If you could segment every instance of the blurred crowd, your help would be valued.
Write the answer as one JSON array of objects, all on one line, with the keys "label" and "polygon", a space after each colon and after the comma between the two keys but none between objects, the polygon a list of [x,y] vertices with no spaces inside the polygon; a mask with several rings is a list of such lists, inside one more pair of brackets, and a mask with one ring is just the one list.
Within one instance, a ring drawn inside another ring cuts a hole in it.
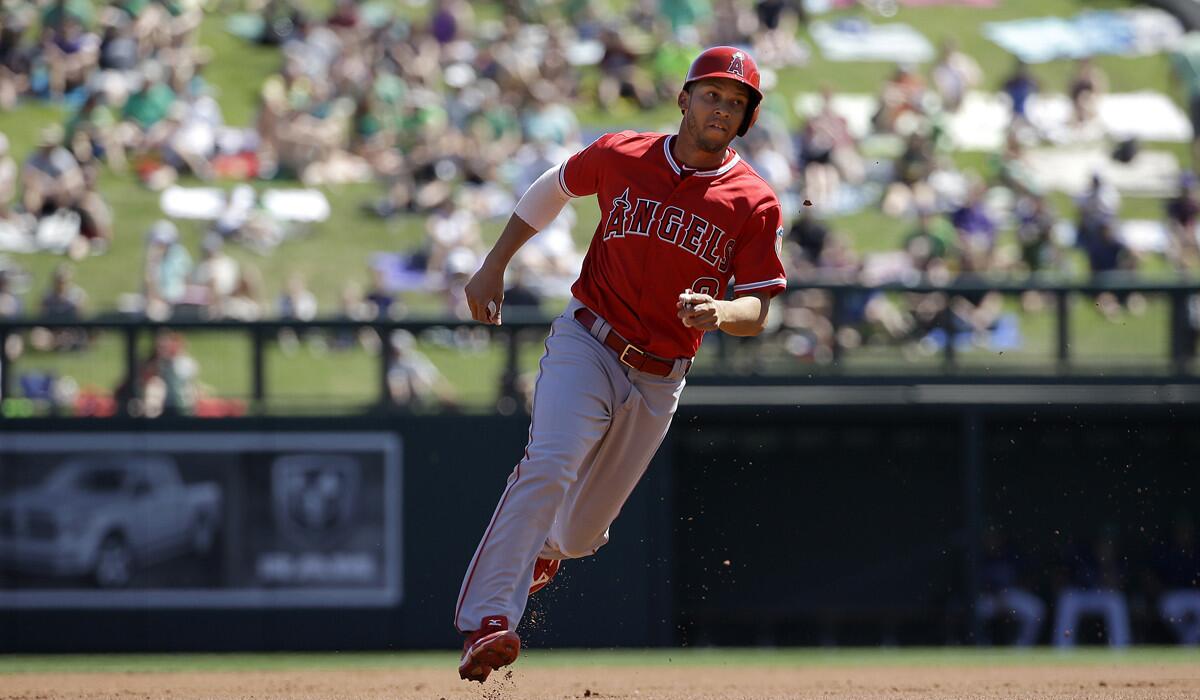
[{"label": "blurred crowd", "polygon": [[[975,61],[948,39],[927,72],[900,65],[880,88],[869,136],[856,140],[845,118],[832,109],[836,96],[826,87],[821,105],[805,122],[791,151],[779,150],[776,157],[794,153],[793,168],[781,168],[775,187],[785,192],[796,175],[804,200],[787,233],[788,261],[795,279],[867,284],[978,282],[1035,278],[1064,280],[1129,278],[1148,263],[1183,275],[1199,271],[1197,216],[1200,193],[1195,176],[1185,172],[1162,212],[1168,240],[1156,260],[1122,236],[1121,194],[1097,171],[1085,192],[1073,198],[1055,197],[1034,179],[1027,151],[1050,140],[1028,117],[1029,100],[1043,88],[1019,60],[999,86],[1011,108],[1001,150],[990,155],[980,171],[957,166],[946,120],[959,109],[968,90],[982,87],[983,73]],[[907,354],[932,354],[950,342],[964,348],[985,347],[1003,350],[1013,340],[1016,318],[1000,293],[924,294],[853,294],[836,299],[826,292],[798,289],[788,293],[781,322],[786,347],[792,354],[819,362],[831,361],[835,345],[852,349],[868,343],[898,346]],[[859,232],[843,229],[831,217],[846,199],[845,189],[871,193],[880,213],[909,227],[897,250],[862,253],[853,243]],[[1052,87],[1070,96],[1070,127],[1079,134],[1098,129],[1096,103],[1109,84],[1104,72],[1087,58],[1079,60],[1065,85]],[[1143,313],[1147,301],[1138,293],[1101,293],[1094,304],[1109,321]],[[895,144],[896,158],[864,167],[863,142]],[[1141,147],[1132,139],[1113,145],[1112,160],[1128,163]],[[1050,299],[1039,292],[1026,292],[1018,305],[1024,311],[1040,311]],[[761,166],[753,147],[747,156],[765,173],[775,170]]]},{"label": "blurred crowd", "polygon": [[[720,43],[747,46],[763,68],[767,102],[758,125],[734,145],[780,195],[787,220],[785,260],[794,279],[868,284],[1041,275],[1111,275],[1137,271],[1146,257],[1121,239],[1121,196],[1100,174],[1074,203],[1039,189],[1030,172],[1027,151],[1047,139],[1027,116],[1030,98],[1043,90],[1069,95],[1072,127],[1083,133],[1095,125],[1097,100],[1109,87],[1102,69],[1081,59],[1064,85],[1042,86],[1019,61],[998,81],[949,39],[929,66],[900,65],[879,87],[867,137],[858,136],[834,106],[839,96],[831,85],[794,127],[787,102],[775,92],[781,72],[807,63],[810,49],[796,34],[808,16],[799,0],[638,0],[617,13],[602,12],[594,3],[505,1],[485,8],[462,0],[435,0],[414,20],[390,5],[337,0],[324,13],[292,0],[223,2],[220,11],[241,10],[235,34],[279,51],[279,69],[258,88],[254,124],[228,126],[203,73],[214,57],[196,38],[206,9],[199,0],[7,0],[0,9],[0,110],[37,98],[60,101],[70,113],[64,124],[41,128],[35,150],[19,166],[0,136],[0,250],[63,252],[79,264],[108,249],[121,227],[96,185],[102,166],[158,191],[178,181],[241,181],[190,251],[174,222],[163,218],[145,232],[141,283],[119,302],[120,310],[154,319],[401,318],[409,291],[437,292],[448,316],[467,317],[462,288],[482,258],[481,225],[505,218],[532,179],[597,135],[583,132],[575,114],[582,105],[617,115],[635,129],[672,129],[638,115],[672,101],[690,61],[701,47]],[[777,303],[769,339],[753,350],[816,363],[831,362],[837,350],[879,343],[912,355],[931,354],[949,342],[969,348],[1014,342],[1012,310],[997,293],[840,295],[795,287]],[[322,308],[298,268],[272,297],[256,268],[228,254],[231,242],[268,255],[289,232],[263,212],[251,181],[278,179],[314,186],[378,182],[379,196],[361,203],[364,216],[421,216],[426,233],[419,246],[363,262],[367,269],[345,282],[335,308]],[[511,270],[508,305],[539,308],[544,299],[565,296],[583,258],[572,234],[577,215],[569,208],[520,253]],[[1004,144],[977,172],[957,166],[946,123],[972,89],[998,89],[1012,106]],[[1163,211],[1171,239],[1161,258],[1178,272],[1195,271],[1200,262],[1196,233],[1200,185],[1187,175]],[[39,305],[18,265],[0,260],[0,315],[84,313],[86,294],[48,291]],[[842,214],[873,211],[909,229],[894,251],[865,250],[861,240],[874,234],[844,227]],[[284,348],[340,349],[356,345],[414,358],[420,350],[368,335],[284,336]],[[1141,313],[1146,301],[1136,294],[1101,294],[1095,304],[1107,319]],[[422,380],[392,393],[446,403],[440,382]],[[36,346],[79,347],[87,340],[42,337]],[[1026,293],[1019,304],[1032,312],[1048,303],[1041,293]],[[1114,159],[1134,157],[1138,143],[1115,144]],[[45,285],[75,285],[66,265]],[[455,336],[448,343],[477,345],[479,338]]]}]

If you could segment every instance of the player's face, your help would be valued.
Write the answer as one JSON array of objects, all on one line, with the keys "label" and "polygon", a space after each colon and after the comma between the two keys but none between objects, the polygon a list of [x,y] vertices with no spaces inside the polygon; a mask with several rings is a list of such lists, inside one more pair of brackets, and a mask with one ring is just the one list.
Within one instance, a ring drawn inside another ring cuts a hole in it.
[{"label": "player's face", "polygon": [[693,84],[691,90],[680,92],[679,105],[684,112],[683,128],[701,151],[712,153],[722,152],[735,137],[746,113],[750,96],[749,89],[738,81],[722,78],[700,80]]}]

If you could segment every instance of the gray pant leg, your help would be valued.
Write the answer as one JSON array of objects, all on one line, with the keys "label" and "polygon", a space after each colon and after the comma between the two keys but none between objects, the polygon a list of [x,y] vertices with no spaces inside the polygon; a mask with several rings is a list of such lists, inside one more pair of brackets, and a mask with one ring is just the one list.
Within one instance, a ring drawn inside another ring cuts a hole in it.
[{"label": "gray pant leg", "polygon": [[543,356],[535,392],[529,442],[523,460],[516,466],[464,578],[455,615],[455,624],[460,631],[474,630],[485,615],[505,615],[515,628],[526,604],[533,563],[545,542],[556,514],[582,463],[592,455],[608,429],[614,406],[624,403],[632,387],[622,372],[614,371],[610,352],[594,340],[574,319],[564,315],[555,321]]},{"label": "gray pant leg", "polygon": [[555,559],[577,558],[593,554],[608,541],[608,529],[643,475],[669,429],[684,384],[682,380],[666,380],[630,370],[633,389],[628,398],[615,412],[609,429],[597,449],[581,467],[578,478],[570,487],[557,513],[549,536],[540,556]]}]

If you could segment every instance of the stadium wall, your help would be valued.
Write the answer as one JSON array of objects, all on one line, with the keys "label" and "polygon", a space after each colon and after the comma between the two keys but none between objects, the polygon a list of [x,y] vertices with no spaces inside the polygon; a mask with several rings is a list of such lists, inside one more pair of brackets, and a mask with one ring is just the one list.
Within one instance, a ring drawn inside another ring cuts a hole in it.
[{"label": "stadium wall", "polygon": [[[596,557],[564,567],[561,580],[534,598],[523,634],[533,646],[651,646],[673,644],[791,644],[970,643],[1007,634],[975,621],[969,611],[981,584],[984,531],[1001,528],[1035,573],[1069,566],[1069,554],[1103,532],[1115,535],[1136,563],[1146,559],[1200,487],[1200,438],[1193,429],[1200,411],[1188,404],[1121,402],[1121,391],[1108,390],[1108,403],[1078,402],[1078,391],[1058,403],[878,405],[684,406],[656,462],[612,529],[612,542]],[[149,564],[117,591],[99,590],[84,576],[0,574],[0,651],[371,649],[453,647],[458,639],[449,622],[463,571],[525,440],[526,420],[518,417],[383,416],[358,418],[68,423],[89,454],[130,452],[111,448],[113,436],[139,436],[142,452],[162,451],[162,444],[192,444],[177,457],[186,479],[223,479],[225,529],[215,550]],[[328,539],[329,532],[300,534],[275,547],[263,544],[264,532],[279,527],[287,489],[254,485],[268,476],[285,484],[296,477],[295,453],[319,452],[318,442],[338,443],[330,454],[367,454],[380,434],[401,445],[400,486],[371,478],[370,456],[361,456],[359,521],[387,524],[388,506],[367,507],[378,490],[398,490],[398,590],[374,599],[321,584],[321,576],[345,574],[330,554],[366,542],[364,552],[388,548],[385,533]],[[33,463],[16,448],[49,438],[62,461],[64,422],[9,422],[0,436],[0,493],[13,496]],[[273,548],[318,552],[306,577],[303,558],[262,558],[250,573],[295,573],[263,585],[236,573],[238,563]],[[1137,641],[1170,641],[1163,624],[1147,613],[1134,620]],[[186,601],[199,579],[218,589],[266,588],[241,599],[203,590]],[[1049,600],[1053,577],[1036,585]],[[184,597],[155,597],[176,588]]]}]

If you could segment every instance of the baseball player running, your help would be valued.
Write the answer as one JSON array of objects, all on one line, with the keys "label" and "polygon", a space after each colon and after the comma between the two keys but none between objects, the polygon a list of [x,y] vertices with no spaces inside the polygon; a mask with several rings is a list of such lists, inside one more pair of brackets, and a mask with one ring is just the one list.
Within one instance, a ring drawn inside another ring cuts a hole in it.
[{"label": "baseball player running", "polygon": [[707,330],[749,337],[762,331],[771,298],[786,287],[779,254],[783,231],[779,201],[768,185],[728,145],[754,125],[762,98],[759,72],[752,57],[740,49],[722,46],[705,50],[693,61],[677,101],[683,116],[677,135],[625,132],[607,134],[540,177],[521,198],[500,237],[465,291],[474,320],[501,324],[504,269],[521,246],[555,218],[570,198],[595,195],[602,214],[565,312],[552,323],[535,388],[528,442],[465,574],[455,612],[455,627],[467,636],[459,668],[460,678],[483,682],[493,670],[515,662],[521,648],[516,629],[530,595],[546,585],[564,560],[593,554],[608,541],[608,530],[667,433],[692,360]]}]

